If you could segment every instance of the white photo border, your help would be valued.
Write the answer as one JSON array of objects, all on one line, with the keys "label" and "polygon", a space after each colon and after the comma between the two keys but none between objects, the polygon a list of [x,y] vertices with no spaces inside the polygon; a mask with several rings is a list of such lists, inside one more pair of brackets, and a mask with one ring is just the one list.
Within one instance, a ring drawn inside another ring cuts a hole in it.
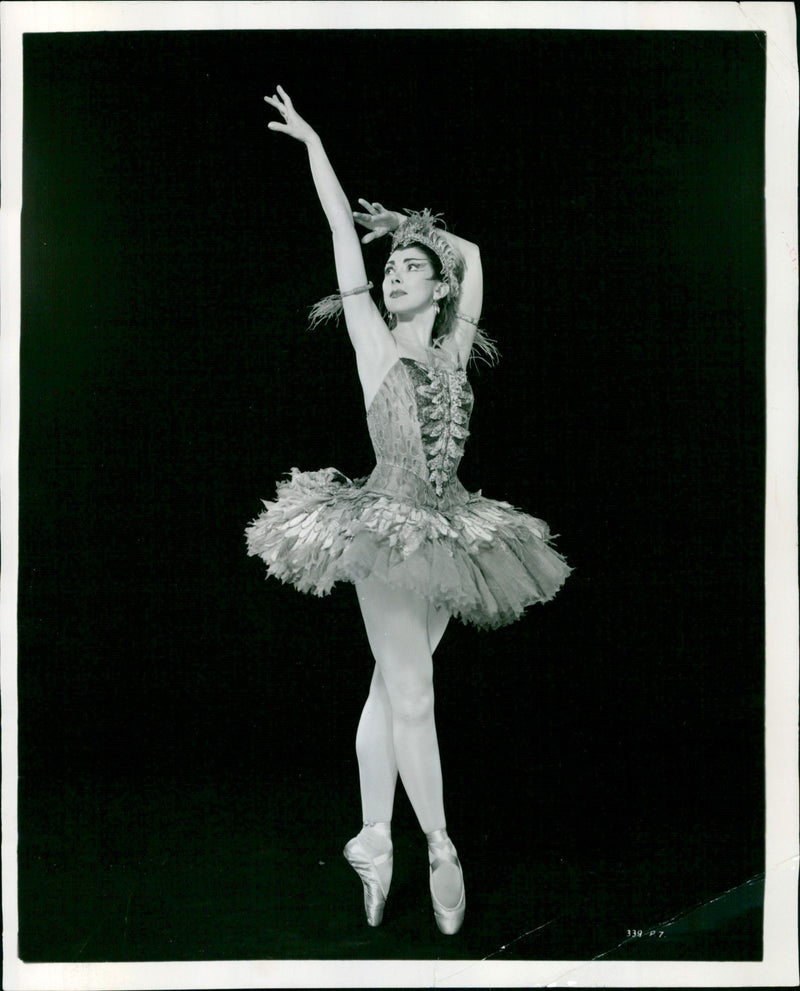
[{"label": "white photo border", "polygon": [[[4,935],[4,989],[73,989],[328,987],[479,987],[484,986],[661,987],[792,986],[797,984],[798,728],[797,435],[797,163],[798,79],[794,4],[788,3],[680,2],[676,3],[462,2],[273,2],[51,2],[5,2],[0,9],[2,84],[2,273],[2,334],[0,338],[0,397],[3,567],[0,588],[2,723],[2,856]],[[403,28],[540,28],[616,30],[758,31],[767,34],[766,174],[767,340],[766,594],[766,880],[764,914],[764,958],[761,962],[463,961],[249,961],[27,964],[17,957],[16,784],[17,780],[16,621],[17,594],[20,294],[20,220],[22,201],[22,37],[32,32],[395,28],[401,16]]]}]

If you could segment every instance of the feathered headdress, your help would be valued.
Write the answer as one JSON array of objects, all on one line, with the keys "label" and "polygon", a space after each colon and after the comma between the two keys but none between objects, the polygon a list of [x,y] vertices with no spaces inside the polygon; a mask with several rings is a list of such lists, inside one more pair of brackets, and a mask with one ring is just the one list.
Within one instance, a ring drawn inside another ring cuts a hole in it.
[{"label": "feathered headdress", "polygon": [[[451,298],[457,298],[460,286],[457,274],[459,262],[455,252],[446,239],[438,233],[436,225],[442,215],[433,215],[426,207],[422,212],[406,210],[407,217],[393,233],[391,241],[391,252],[416,242],[422,244],[435,253],[441,262],[443,278],[450,288]],[[310,308],[309,319],[309,328],[313,330],[320,324],[332,319],[338,320],[343,311],[342,298],[346,296],[368,291],[373,287],[371,282],[366,285],[355,289],[330,295],[320,300]]]},{"label": "feathered headdress", "polygon": [[457,255],[447,240],[438,233],[437,224],[442,215],[433,215],[426,207],[422,212],[406,210],[407,217],[392,235],[391,250],[394,251],[413,243],[419,243],[427,247],[435,253],[441,262],[443,279],[448,283],[453,298],[457,298],[460,287],[457,272],[459,263]]}]

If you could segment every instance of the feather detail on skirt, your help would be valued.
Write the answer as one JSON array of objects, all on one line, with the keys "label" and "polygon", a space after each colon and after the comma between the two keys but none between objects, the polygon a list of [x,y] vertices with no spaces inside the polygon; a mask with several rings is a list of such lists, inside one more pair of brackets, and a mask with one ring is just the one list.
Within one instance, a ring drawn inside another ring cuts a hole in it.
[{"label": "feather detail on skirt", "polygon": [[289,478],[277,484],[277,500],[264,503],[265,509],[246,529],[248,554],[262,558],[270,575],[312,594],[326,595],[337,581],[353,582],[367,578],[414,591],[464,621],[487,629],[517,620],[529,605],[552,599],[571,571],[561,555],[551,547],[547,524],[505,503],[464,492],[463,500],[449,503],[445,511],[408,502],[371,489],[362,480],[353,482],[332,468],[303,473],[294,467]]}]

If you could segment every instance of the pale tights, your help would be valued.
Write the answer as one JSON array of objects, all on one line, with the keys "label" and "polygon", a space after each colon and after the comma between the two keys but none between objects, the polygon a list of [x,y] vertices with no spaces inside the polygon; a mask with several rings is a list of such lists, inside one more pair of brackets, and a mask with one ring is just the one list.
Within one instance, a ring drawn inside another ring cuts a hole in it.
[{"label": "pale tights", "polygon": [[433,669],[432,656],[447,626],[449,613],[432,608],[426,600],[412,592],[388,587],[369,580],[357,583],[357,593],[371,649],[376,662],[368,697],[361,716],[356,739],[364,822],[387,822],[391,820],[398,772],[423,832],[428,833],[445,827],[441,766],[434,714]]}]

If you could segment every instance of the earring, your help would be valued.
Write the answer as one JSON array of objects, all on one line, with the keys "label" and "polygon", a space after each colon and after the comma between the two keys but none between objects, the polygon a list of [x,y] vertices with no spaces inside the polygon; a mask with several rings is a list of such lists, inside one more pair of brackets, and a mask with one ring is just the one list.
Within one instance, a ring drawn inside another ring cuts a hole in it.
[{"label": "earring", "polygon": [[437,300],[434,300],[433,305],[434,313],[435,317],[438,316],[440,308]]}]

